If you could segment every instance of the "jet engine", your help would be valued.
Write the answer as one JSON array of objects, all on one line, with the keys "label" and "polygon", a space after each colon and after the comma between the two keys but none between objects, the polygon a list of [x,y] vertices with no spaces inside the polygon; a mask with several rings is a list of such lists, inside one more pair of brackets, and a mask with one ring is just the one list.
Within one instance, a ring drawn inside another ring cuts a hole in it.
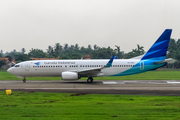
[{"label": "jet engine", "polygon": [[62,80],[78,80],[78,74],[75,72],[62,72],[61,76]]}]

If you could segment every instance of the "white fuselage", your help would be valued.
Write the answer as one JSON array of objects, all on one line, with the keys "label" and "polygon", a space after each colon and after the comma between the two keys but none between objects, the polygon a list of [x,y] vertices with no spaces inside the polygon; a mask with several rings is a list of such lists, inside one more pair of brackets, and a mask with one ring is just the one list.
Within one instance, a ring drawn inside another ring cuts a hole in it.
[{"label": "white fuselage", "polygon": [[[12,67],[7,71],[19,77],[38,77],[36,76],[43,77],[61,77],[62,72],[70,71],[71,72],[78,72],[84,70],[88,70],[88,71],[92,69],[99,68],[103,67],[108,63],[109,59],[103,59],[99,60],[44,60],[30,61],[22,62],[17,64],[13,67]],[[140,61],[138,60],[125,59],[117,60],[118,59],[114,60],[111,66],[112,67],[101,69],[101,71],[97,74],[92,74],[93,77],[104,76],[109,76],[117,74],[127,70],[131,68],[137,63]],[[84,76],[82,74],[82,77],[87,77],[85,73]]]}]

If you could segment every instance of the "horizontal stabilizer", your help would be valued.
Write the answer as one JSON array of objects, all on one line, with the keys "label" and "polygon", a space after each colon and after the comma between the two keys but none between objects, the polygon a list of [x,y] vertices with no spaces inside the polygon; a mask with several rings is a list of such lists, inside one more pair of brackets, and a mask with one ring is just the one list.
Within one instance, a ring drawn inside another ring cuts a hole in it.
[{"label": "horizontal stabilizer", "polygon": [[167,59],[166,59],[162,61],[154,62],[152,63],[154,64],[158,64],[165,63],[173,61],[173,59],[171,58]]}]

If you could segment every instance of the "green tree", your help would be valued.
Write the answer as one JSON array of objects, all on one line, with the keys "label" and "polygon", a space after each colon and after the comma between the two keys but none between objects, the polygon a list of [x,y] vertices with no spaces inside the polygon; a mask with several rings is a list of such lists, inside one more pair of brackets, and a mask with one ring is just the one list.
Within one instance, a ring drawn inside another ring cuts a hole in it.
[{"label": "green tree", "polygon": [[99,48],[100,47],[95,44],[94,47],[93,45],[94,50],[98,50]]},{"label": "green tree", "polygon": [[132,48],[132,52],[130,52],[124,56],[127,60],[129,58],[130,56],[130,58],[142,55],[145,53],[144,49],[143,48],[145,47],[138,45],[140,44],[137,44],[137,48],[133,49]]},{"label": "green tree", "polygon": [[113,50],[117,53],[118,57],[118,58],[122,58],[123,56],[121,51],[120,53],[120,46],[115,45],[116,49]]},{"label": "green tree", "polygon": [[126,59],[129,59],[137,56],[136,55],[134,52],[129,52],[125,54],[124,55],[125,60]]},{"label": "green tree", "polygon": [[82,46],[80,50],[83,55],[83,56],[88,55],[94,50],[87,48],[83,47]]},{"label": "green tree", "polygon": [[68,45],[67,42],[64,46],[64,50],[68,50]]},{"label": "green tree", "polygon": [[25,48],[22,48],[21,52],[22,50],[22,54],[25,54],[26,51]]},{"label": "green tree", "polygon": [[61,56],[63,60],[64,59],[81,59],[82,55],[83,54],[73,52],[69,52],[65,54],[64,54]]},{"label": "green tree", "polygon": [[173,54],[173,58],[177,60],[179,63],[180,61],[180,50],[176,50]]},{"label": "green tree", "polygon": [[43,50],[38,49],[34,49],[32,48],[28,54],[29,57],[42,58],[47,57],[47,54],[42,51]]},{"label": "green tree", "polygon": [[26,54],[17,54],[16,56],[15,54],[15,59],[17,63],[24,61],[30,60],[30,57]]},{"label": "green tree", "polygon": [[178,49],[177,48],[177,47],[175,39],[170,39],[169,45],[168,48],[168,52],[172,52]]},{"label": "green tree", "polygon": [[110,59],[111,57],[116,55],[116,54],[112,48],[108,47],[109,48],[99,48],[98,50],[94,51],[90,54],[91,58],[96,59]]},{"label": "green tree", "polygon": [[71,45],[69,49],[73,50],[74,48],[75,50],[75,46],[73,45]]},{"label": "green tree", "polygon": [[6,62],[5,60],[0,60],[0,68],[7,63]]},{"label": "green tree", "polygon": [[177,41],[174,39],[170,39],[169,46],[168,47],[168,51],[167,58],[173,58],[179,61],[179,60],[178,57],[179,59],[180,45],[180,39],[177,40]]},{"label": "green tree", "polygon": [[0,57],[3,57],[2,53],[0,53]]},{"label": "green tree", "polygon": [[88,45],[88,49],[92,50],[92,46],[90,45]]},{"label": "green tree", "polygon": [[75,49],[79,50],[79,45],[77,44],[75,44]]},{"label": "green tree", "polygon": [[[62,45],[61,47],[60,43],[57,43],[55,44],[54,53],[55,51],[54,56],[56,57],[60,56],[60,55],[62,51]],[[52,48],[51,51],[51,55],[53,56],[52,52]]]},{"label": "green tree", "polygon": [[144,48],[143,50],[144,47],[139,45],[138,43],[137,46],[138,54],[141,55],[145,53]]},{"label": "green tree", "polygon": [[54,55],[55,54],[52,46],[48,46],[47,53],[48,53],[48,57],[53,57]]}]

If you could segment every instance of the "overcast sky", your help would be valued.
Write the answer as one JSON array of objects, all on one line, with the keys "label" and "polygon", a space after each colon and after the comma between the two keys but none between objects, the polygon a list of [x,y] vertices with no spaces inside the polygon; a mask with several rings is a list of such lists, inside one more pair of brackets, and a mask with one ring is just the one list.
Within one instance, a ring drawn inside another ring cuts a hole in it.
[{"label": "overcast sky", "polygon": [[70,44],[69,45],[78,43],[81,46],[87,47],[89,43],[92,47],[95,43],[96,44],[101,47],[109,47],[115,48],[115,44],[116,45],[120,46],[121,50],[125,51],[126,53],[137,47],[137,43],[138,44],[145,47],[143,48],[147,51],[161,34],[164,30],[168,28],[173,29],[172,35],[171,37],[176,39],[180,38],[180,0],[0,0],[0,50],[3,50],[4,53],[8,51],[9,52],[16,48],[16,51],[21,51],[22,48],[25,48],[28,53],[31,48],[37,48],[46,51],[49,45],[54,46],[56,42],[62,45],[66,43]]}]

